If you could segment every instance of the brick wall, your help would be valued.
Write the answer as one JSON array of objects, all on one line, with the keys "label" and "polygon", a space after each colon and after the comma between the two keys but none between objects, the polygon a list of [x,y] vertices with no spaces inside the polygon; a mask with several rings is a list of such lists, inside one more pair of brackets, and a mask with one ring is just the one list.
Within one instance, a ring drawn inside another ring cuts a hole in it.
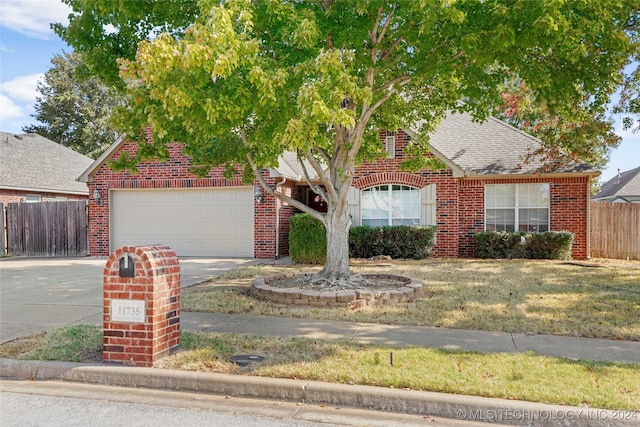
[{"label": "brick wall", "polygon": [[[91,197],[89,203],[89,251],[92,256],[109,256],[109,189],[170,189],[189,188],[234,187],[243,186],[240,174],[230,179],[223,178],[224,168],[213,168],[205,178],[199,178],[189,172],[191,166],[190,158],[182,153],[182,144],[175,143],[169,145],[170,158],[167,162],[147,161],[140,164],[136,174],[126,170],[114,171],[105,164],[98,169],[89,185],[89,194],[93,195],[94,190],[98,189],[103,199],[100,205]],[[258,258],[275,258],[275,200],[265,192],[264,203],[255,203],[255,249],[254,256]],[[135,153],[138,147],[136,143],[126,141],[114,153],[112,157],[117,158],[124,152]],[[276,186],[276,180],[268,177],[265,172],[265,177],[272,186]]]},{"label": "brick wall", "polygon": [[475,253],[475,233],[484,231],[484,185],[489,184],[550,183],[550,230],[555,231],[570,231],[574,236],[572,255],[573,259],[586,259],[588,255],[587,250],[587,227],[588,207],[587,202],[590,197],[590,181],[587,176],[566,178],[552,177],[509,179],[477,179],[465,178],[460,181],[460,212],[459,251],[461,257],[473,257]]}]

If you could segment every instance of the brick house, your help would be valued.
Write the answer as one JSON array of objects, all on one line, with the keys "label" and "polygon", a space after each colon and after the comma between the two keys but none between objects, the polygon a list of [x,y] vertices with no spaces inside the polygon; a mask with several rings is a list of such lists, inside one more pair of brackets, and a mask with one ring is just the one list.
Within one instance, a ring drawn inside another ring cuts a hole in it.
[{"label": "brick house", "polygon": [[92,164],[93,160],[62,145],[36,134],[15,135],[11,133],[0,132],[0,203],[41,202],[67,200],[87,200],[89,196],[87,185],[76,180],[79,174]]},{"label": "brick house", "polygon": [[[474,123],[468,114],[455,114],[446,118],[431,136],[431,154],[448,166],[440,172],[426,170],[415,173],[399,171],[404,146],[415,134],[410,130],[380,133],[388,158],[360,165],[356,170],[349,196],[349,207],[354,225],[435,225],[437,229],[435,255],[442,257],[473,257],[475,250],[474,233],[485,230],[571,231],[575,237],[572,256],[577,260],[589,257],[589,204],[591,180],[600,173],[581,163],[548,173],[544,172],[543,165],[536,161],[524,162],[523,157],[540,145],[538,140],[493,117],[482,123]],[[297,210],[264,193],[257,182],[249,186],[242,184],[240,177],[225,180],[222,169],[213,169],[206,178],[198,178],[189,173],[189,159],[182,154],[180,144],[170,145],[170,161],[162,163],[154,161],[139,165],[137,174],[111,170],[105,163],[125,151],[135,152],[137,144],[121,139],[115,143],[80,176],[79,180],[88,183],[91,194],[99,194],[101,200],[90,198],[90,254],[103,257],[120,246],[131,244],[168,244],[180,256],[208,256],[272,258],[288,254],[288,220]],[[319,209],[323,203],[309,188],[300,167],[291,153],[284,153],[277,168],[262,171],[263,176],[272,187]]]}]

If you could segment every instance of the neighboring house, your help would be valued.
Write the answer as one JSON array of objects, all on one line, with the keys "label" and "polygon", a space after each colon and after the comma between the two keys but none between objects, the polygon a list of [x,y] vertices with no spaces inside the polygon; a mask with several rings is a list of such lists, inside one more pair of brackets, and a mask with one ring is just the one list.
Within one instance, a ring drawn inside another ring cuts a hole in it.
[{"label": "neighboring house", "polygon": [[[412,131],[380,132],[382,143],[389,154],[388,158],[360,165],[356,170],[349,196],[349,207],[354,225],[435,225],[437,229],[435,255],[442,257],[472,257],[475,253],[475,233],[485,230],[570,231],[575,235],[572,257],[583,260],[589,256],[589,215],[590,181],[600,173],[583,164],[547,173],[540,163],[524,163],[521,158],[541,144],[538,140],[497,119],[490,118],[483,123],[474,123],[468,114],[458,114],[447,117],[431,137],[432,154],[448,166],[440,172],[426,170],[414,173],[399,171],[405,145],[415,135]],[[160,243],[170,245],[179,256],[204,256],[272,258],[288,253],[289,218],[298,211],[262,192],[258,183],[244,185],[239,177],[224,179],[221,168],[213,169],[206,178],[198,178],[189,173],[189,158],[182,154],[180,143],[170,145],[170,160],[166,162],[144,162],[135,175],[125,171],[114,172],[106,163],[126,151],[135,152],[137,144],[121,139],[115,143],[80,176],[79,180],[88,183],[92,196],[90,202],[90,254],[103,257],[122,245]],[[310,189],[293,154],[286,152],[277,168],[262,171],[263,176],[272,187],[319,209],[326,207]]]},{"label": "neighboring house", "polygon": [[618,169],[618,175],[605,183],[603,185],[601,189],[593,198],[594,201],[600,201],[622,203],[640,203],[640,167],[620,173]]},{"label": "neighboring house", "polygon": [[90,196],[87,185],[76,180],[78,176],[92,164],[92,159],[37,134],[16,135],[0,131],[0,203],[38,202],[45,201],[76,200],[86,200]]}]

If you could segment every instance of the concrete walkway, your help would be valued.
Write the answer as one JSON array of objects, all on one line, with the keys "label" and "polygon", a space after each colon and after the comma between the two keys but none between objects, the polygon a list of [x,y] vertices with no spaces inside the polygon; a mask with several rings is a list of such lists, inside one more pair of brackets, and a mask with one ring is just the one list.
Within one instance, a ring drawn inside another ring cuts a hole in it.
[{"label": "concrete walkway", "polygon": [[575,359],[640,363],[640,342],[580,338],[559,336],[519,334],[413,326],[404,326],[305,319],[297,319],[231,314],[195,313],[183,312],[181,318],[182,330],[210,332],[246,334],[260,336],[291,336],[327,340],[343,339],[362,343],[395,346],[416,346],[490,353],[497,352],[511,353],[532,351],[544,355]]}]

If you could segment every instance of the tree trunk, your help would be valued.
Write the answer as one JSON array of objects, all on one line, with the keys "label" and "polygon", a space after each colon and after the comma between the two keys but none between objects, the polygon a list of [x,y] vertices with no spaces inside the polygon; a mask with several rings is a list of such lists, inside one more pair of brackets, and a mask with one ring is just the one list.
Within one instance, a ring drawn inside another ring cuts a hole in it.
[{"label": "tree trunk", "polygon": [[326,262],[324,267],[318,274],[319,277],[330,282],[343,281],[350,281],[355,275],[349,267],[349,253],[348,238],[351,221],[347,209],[346,197],[344,202],[330,208],[327,213],[325,226],[326,230],[327,243]]}]

